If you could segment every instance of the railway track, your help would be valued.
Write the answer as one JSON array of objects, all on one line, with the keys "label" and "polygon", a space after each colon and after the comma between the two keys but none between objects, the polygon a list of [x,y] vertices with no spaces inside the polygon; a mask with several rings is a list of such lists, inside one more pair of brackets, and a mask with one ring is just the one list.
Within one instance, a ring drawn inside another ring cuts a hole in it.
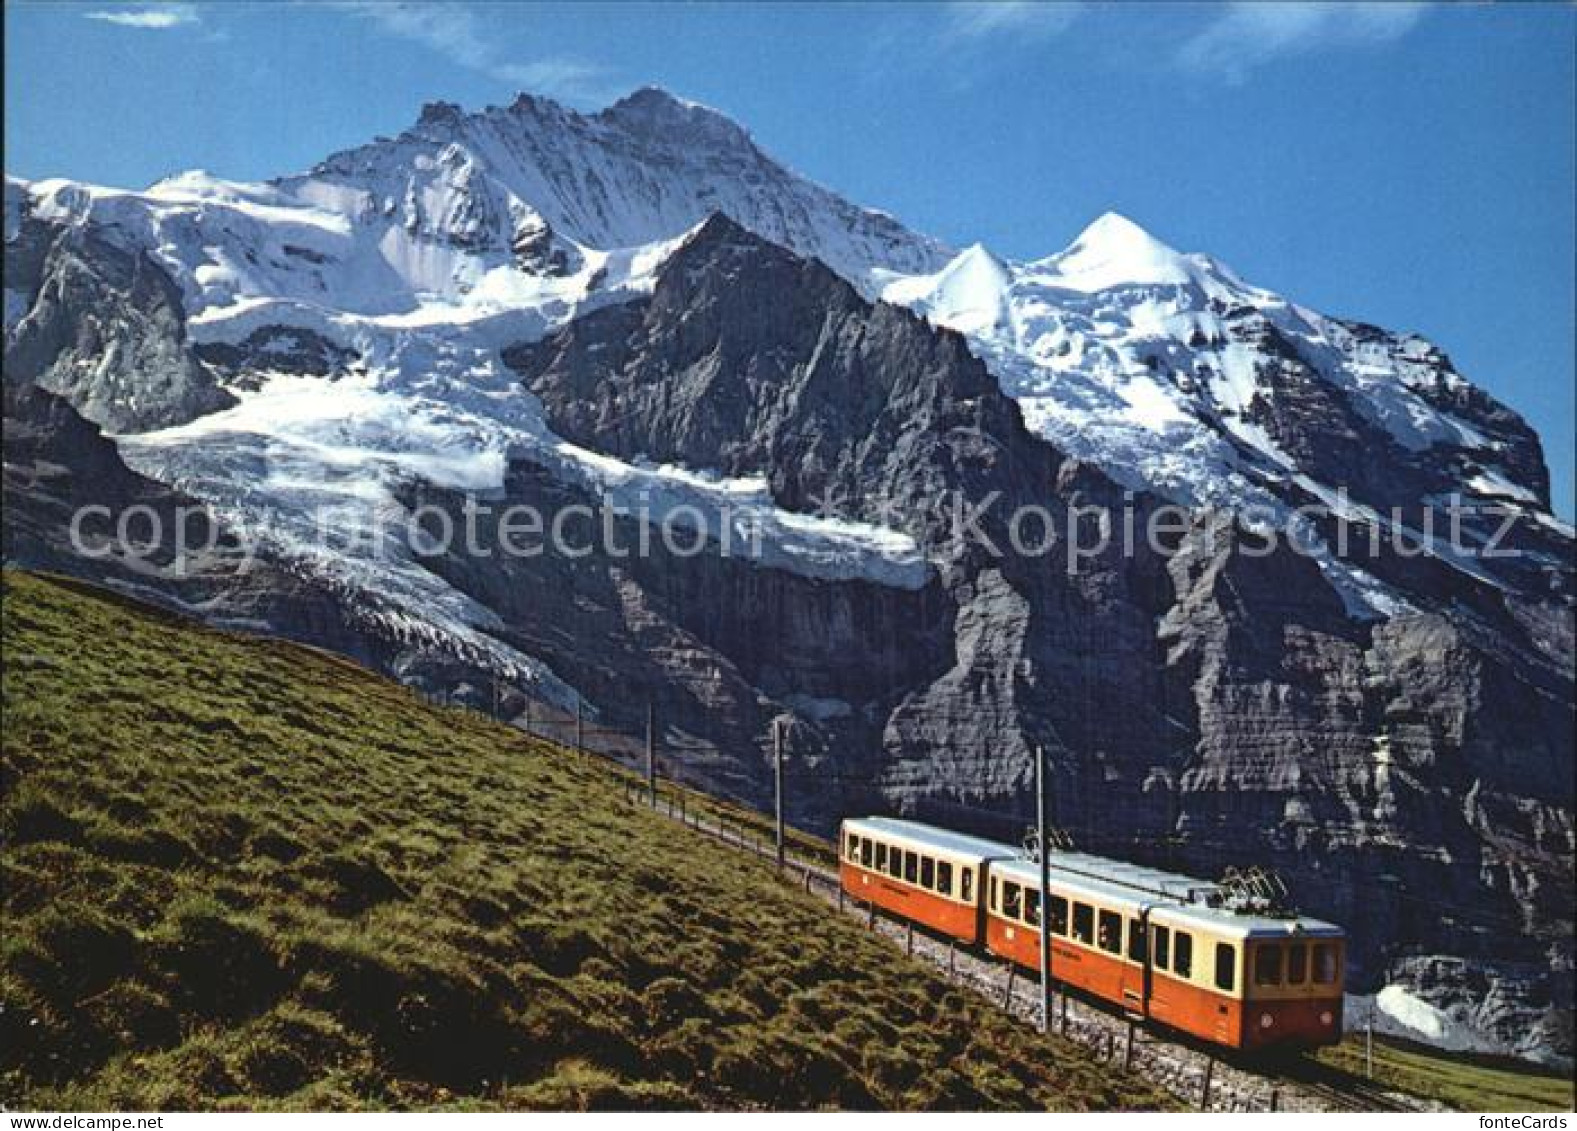
[{"label": "railway track", "polygon": [[[1129,1018],[1087,998],[1058,994],[1054,1026],[1064,1038],[1077,1042],[1102,1061],[1142,1075],[1182,1099],[1207,1111],[1417,1111],[1422,1107],[1369,1081],[1301,1055],[1270,1064],[1254,1063],[1134,1024]],[[951,981],[969,987],[1021,1019],[1038,1025],[1040,1011],[1035,979],[986,954],[931,935],[912,924],[888,918],[844,895],[837,871],[791,852],[785,854],[785,868],[802,886],[942,971]],[[776,853],[763,834],[660,799],[656,810],[729,846],[771,860]]]},{"label": "railway track", "polygon": [[1330,1110],[1347,1111],[1409,1112],[1421,1110],[1398,1095],[1371,1081],[1306,1057],[1300,1057],[1277,1067],[1281,1077],[1295,1083],[1300,1088],[1326,1102]]}]

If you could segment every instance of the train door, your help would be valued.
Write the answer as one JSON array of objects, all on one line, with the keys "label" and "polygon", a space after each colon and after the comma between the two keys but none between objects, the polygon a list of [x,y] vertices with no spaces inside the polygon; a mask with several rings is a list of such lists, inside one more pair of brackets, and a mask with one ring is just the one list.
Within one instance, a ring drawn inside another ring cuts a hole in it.
[{"label": "train door", "polygon": [[967,865],[960,870],[962,875],[960,897],[965,900],[972,900],[975,925],[974,937],[970,942],[985,945],[987,938],[987,886],[989,881],[990,861],[983,861],[976,865]]}]

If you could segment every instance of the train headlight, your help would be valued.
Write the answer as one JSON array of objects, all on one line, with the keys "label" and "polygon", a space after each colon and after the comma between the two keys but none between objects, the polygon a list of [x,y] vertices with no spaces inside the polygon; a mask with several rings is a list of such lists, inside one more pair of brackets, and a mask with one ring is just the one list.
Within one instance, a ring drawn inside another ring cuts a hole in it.
[{"label": "train headlight", "polygon": [[1274,1017],[1268,1013],[1264,1013],[1260,1019],[1260,1024],[1262,1028],[1267,1029],[1271,1028],[1274,1024]]},{"label": "train headlight", "polygon": [[1320,1019],[1322,1025],[1328,1026],[1332,1024],[1334,1019],[1332,1014],[1329,1010],[1321,1012]]}]

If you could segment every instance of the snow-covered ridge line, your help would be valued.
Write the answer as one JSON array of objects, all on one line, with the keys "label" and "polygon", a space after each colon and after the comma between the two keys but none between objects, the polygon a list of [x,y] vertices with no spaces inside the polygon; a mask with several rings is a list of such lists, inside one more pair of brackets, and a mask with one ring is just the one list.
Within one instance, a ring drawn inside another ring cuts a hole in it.
[{"label": "snow-covered ridge line", "polygon": [[[1287,359],[1278,341],[1297,351],[1296,363],[1402,453],[1452,453],[1471,470],[1457,480],[1463,495],[1491,503],[1510,501],[1550,529],[1557,529],[1534,488],[1514,475],[1501,443],[1423,394],[1434,387],[1456,397],[1471,388],[1428,341],[1413,335],[1359,334],[1346,324],[1249,284],[1211,256],[1175,251],[1124,217],[1107,212],[1061,252],[1029,263],[1004,260],[975,244],[931,275],[885,275],[882,297],[963,334],[1009,395],[1019,402],[1028,426],[1070,454],[1099,465],[1120,482],[1187,505],[1275,514],[1283,527],[1299,525],[1292,506],[1266,485],[1269,480],[1298,483],[1320,499],[1335,500],[1344,469],[1304,466],[1278,443],[1266,426],[1267,409],[1284,395],[1273,385],[1274,371]],[[1404,605],[1383,585],[1331,556],[1320,563],[1355,611],[1386,614]],[[1448,563],[1483,581],[1482,572],[1448,556]],[[1341,517],[1352,517],[1365,508],[1347,506]]]},{"label": "snow-covered ridge line", "polygon": [[[510,450],[557,458],[564,473],[610,498],[634,483],[696,497],[709,515],[720,505],[695,468],[665,474],[631,465],[599,479],[596,452],[578,462],[546,428],[538,408],[499,362],[500,348],[539,338],[585,311],[646,295],[665,260],[713,210],[797,252],[818,257],[863,289],[964,333],[1036,432],[1127,485],[1191,505],[1264,509],[1295,522],[1267,481],[1300,482],[1319,498],[1332,494],[1332,477],[1301,463],[1275,439],[1262,411],[1278,394],[1263,375],[1278,355],[1253,335],[1294,343],[1317,379],[1405,452],[1457,451],[1464,491],[1517,502],[1552,530],[1534,488],[1504,461],[1500,443],[1423,393],[1469,389],[1429,343],[1407,335],[1364,334],[1244,281],[1210,256],[1178,252],[1116,213],[1100,217],[1058,254],[1016,264],[976,245],[958,253],[785,170],[723,114],[648,88],[590,116],[529,96],[475,113],[433,103],[407,132],[334,155],[306,173],[263,183],[239,183],[191,171],[137,193],[60,181],[6,182],[6,238],[12,239],[24,215],[81,228],[154,257],[180,286],[192,342],[233,346],[278,327],[308,331],[355,355],[356,396],[323,381],[301,411],[260,413],[268,398],[302,393],[275,379],[260,398],[245,397],[225,426],[300,451],[320,450],[323,433],[376,468],[395,450],[402,474],[461,465],[499,467]],[[782,565],[803,570],[865,571],[888,585],[917,583],[899,534],[816,528],[755,498]],[[1381,585],[1332,560],[1322,563],[1356,610],[1384,613],[1399,604]],[[26,314],[27,296],[6,293],[7,328]],[[806,554],[798,539],[824,537],[832,549]],[[180,431],[143,450],[174,451]]]}]

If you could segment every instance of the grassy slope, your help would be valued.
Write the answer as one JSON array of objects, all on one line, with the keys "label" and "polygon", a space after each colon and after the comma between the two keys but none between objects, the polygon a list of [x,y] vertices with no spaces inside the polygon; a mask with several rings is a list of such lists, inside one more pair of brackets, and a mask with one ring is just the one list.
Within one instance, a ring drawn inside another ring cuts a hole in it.
[{"label": "grassy slope", "polygon": [[[1577,1101],[1571,1079],[1556,1071],[1542,1072],[1523,1063],[1502,1058],[1447,1053],[1425,1046],[1376,1037],[1374,1043],[1374,1074],[1377,1081],[1410,1094],[1438,1101],[1461,1110],[1499,1112],[1572,1111]],[[1321,1060],[1361,1077],[1365,1069],[1364,1041],[1359,1035],[1319,1054]]]},{"label": "grassy slope", "polygon": [[623,802],[616,779],[463,711],[441,711],[351,664],[295,646],[217,633],[84,589],[7,571],[4,584],[4,959],[0,966],[0,1103],[68,1107],[684,1106],[1092,1108],[1165,1104],[1139,1081],[1107,1073],[1069,1045],[1044,1041],[934,977],[754,862]]}]

